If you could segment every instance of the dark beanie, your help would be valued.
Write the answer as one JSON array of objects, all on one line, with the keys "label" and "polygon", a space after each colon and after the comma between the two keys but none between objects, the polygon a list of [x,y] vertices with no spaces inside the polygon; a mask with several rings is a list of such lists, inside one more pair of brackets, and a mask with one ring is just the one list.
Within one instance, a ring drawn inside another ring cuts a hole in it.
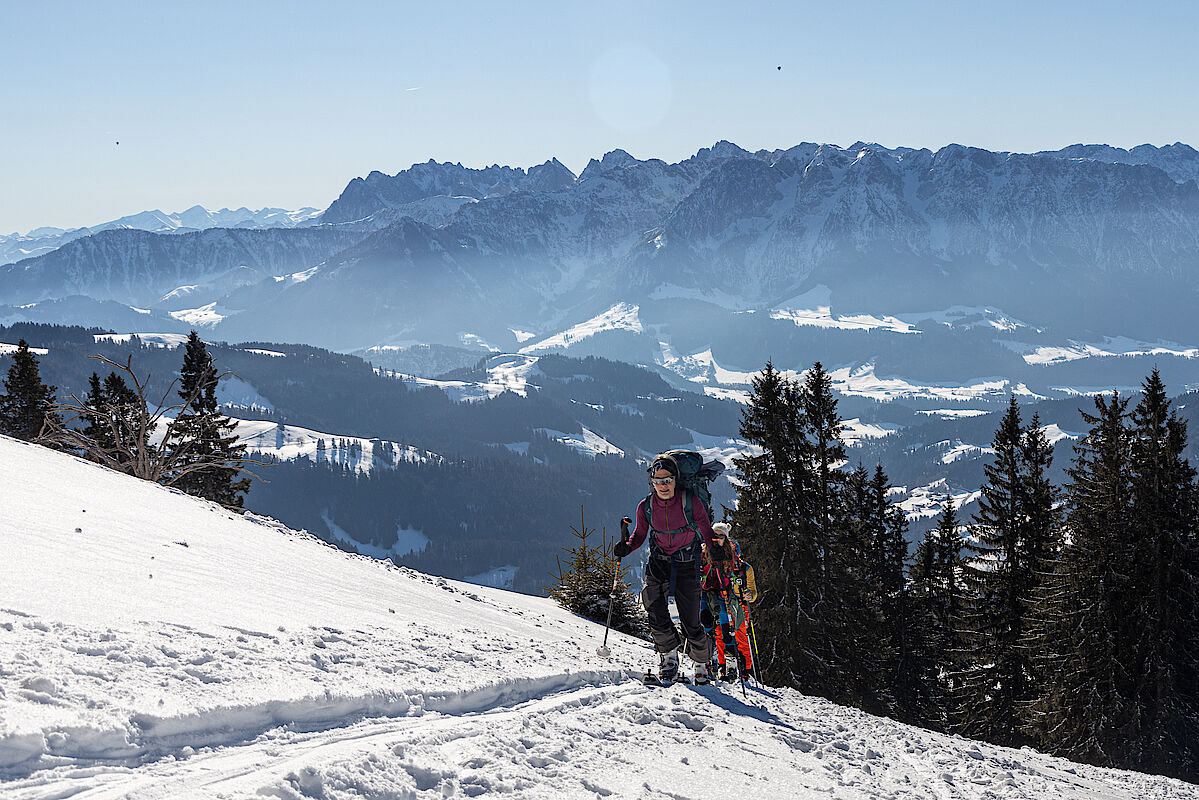
[{"label": "dark beanie", "polygon": [[648,470],[651,475],[660,469],[668,472],[673,476],[677,478],[679,473],[677,464],[672,458],[656,458]]}]

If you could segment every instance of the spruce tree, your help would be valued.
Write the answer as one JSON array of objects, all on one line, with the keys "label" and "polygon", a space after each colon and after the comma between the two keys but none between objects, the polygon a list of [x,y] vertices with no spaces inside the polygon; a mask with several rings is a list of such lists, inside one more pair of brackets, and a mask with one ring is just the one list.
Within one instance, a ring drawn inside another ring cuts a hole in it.
[{"label": "spruce tree", "polygon": [[840,492],[837,513],[826,541],[826,592],[822,615],[830,640],[831,679],[828,688],[830,698],[876,714],[887,714],[891,705],[887,687],[887,672],[891,646],[884,605],[890,587],[881,546],[884,539],[885,511],[879,508],[869,472],[860,464],[845,479]]},{"label": "spruce tree", "polygon": [[937,568],[934,532],[930,531],[921,540],[914,555],[907,592],[908,605],[916,632],[913,648],[918,657],[926,664],[929,671],[927,679],[927,703],[918,720],[902,720],[938,730],[945,730],[947,701],[946,677],[947,673],[944,639],[939,633],[936,612],[936,572]]},{"label": "spruce tree", "polygon": [[3,392],[0,396],[0,432],[21,440],[34,441],[42,434],[44,427],[62,422],[54,408],[56,387],[44,384],[41,379],[37,360],[24,339],[20,339],[3,385]]},{"label": "spruce tree", "polygon": [[752,379],[750,400],[742,413],[740,433],[758,451],[736,457],[734,463],[740,474],[737,507],[730,513],[746,560],[754,564],[761,599],[755,612],[760,675],[767,682],[812,690],[823,685],[828,672],[820,653],[813,649],[818,599],[821,595],[820,554],[816,533],[811,523],[812,497],[811,448],[804,429],[797,386],[774,369],[769,361],[760,374]]},{"label": "spruce tree", "polygon": [[918,601],[907,582],[908,553],[908,521],[902,509],[888,500],[891,485],[880,463],[871,478],[870,489],[876,523],[874,580],[881,591],[883,695],[886,699],[888,715],[912,724],[927,724],[938,717],[936,685],[937,673],[936,653],[931,646],[926,610]]},{"label": "spruce tree", "polygon": [[1132,762],[1142,769],[1192,779],[1199,777],[1199,674],[1196,667],[1199,618],[1197,588],[1199,577],[1196,536],[1199,529],[1195,471],[1183,456],[1187,441],[1187,425],[1172,408],[1156,368],[1142,385],[1142,398],[1132,413],[1130,562],[1126,566],[1133,584],[1136,609],[1125,622],[1132,652],[1129,667],[1133,681],[1135,720],[1129,732]]},{"label": "spruce tree", "polygon": [[[81,433],[94,444],[96,449],[110,456],[115,462],[110,464],[117,468],[128,467],[139,447],[153,449],[149,443],[150,429],[144,429],[141,420],[146,411],[144,402],[137,392],[129,388],[123,378],[115,372],[111,372],[102,383],[95,372],[89,378],[89,391],[84,405],[87,410],[83,417],[87,422]],[[89,453],[85,451],[83,455],[88,458]]]},{"label": "spruce tree", "polygon": [[815,362],[804,378],[799,397],[810,447],[815,495],[814,524],[817,532],[822,562],[827,562],[829,541],[839,501],[838,491],[845,478],[836,468],[846,459],[845,445],[842,438],[843,424],[837,412],[837,404],[830,377],[820,362]]},{"label": "spruce tree", "polygon": [[93,372],[89,379],[89,389],[83,405],[90,411],[84,417],[86,424],[82,429],[83,435],[100,447],[106,449],[112,449],[114,445],[113,437],[104,417],[100,411],[105,402],[103,385],[97,373]]},{"label": "spruce tree", "polygon": [[[558,559],[558,574],[550,574],[555,582],[546,591],[560,606],[587,619],[601,623],[606,622],[610,603],[612,608],[612,629],[638,636],[644,635],[648,627],[643,608],[631,592],[626,579],[628,568],[621,563],[619,577],[616,573],[617,560],[611,556],[609,544],[603,536],[598,547],[588,543],[588,537],[595,533],[594,529],[587,529],[581,507],[580,512],[580,527],[571,529],[571,533],[578,541],[577,545],[566,549],[568,556],[566,564]],[[614,599],[608,596],[615,591]]]},{"label": "spruce tree", "polygon": [[951,494],[947,491],[943,510],[938,519],[937,527],[926,535],[917,549],[912,566],[910,592],[921,627],[922,642],[936,665],[936,679],[931,686],[932,709],[926,724],[936,729],[946,729],[950,719],[957,719],[955,698],[959,690],[963,655],[962,616],[965,606],[965,591],[963,583],[962,537],[959,531],[959,517]]},{"label": "spruce tree", "polygon": [[235,434],[236,422],[220,413],[216,393],[219,377],[212,359],[196,332],[192,330],[185,347],[178,394],[184,402],[171,435],[164,446],[182,456],[178,469],[181,473],[173,484],[185,493],[211,500],[230,508],[240,508],[250,484],[249,478],[239,479],[240,463],[245,457],[246,446],[239,443]]},{"label": "spruce tree", "polygon": [[1138,598],[1126,568],[1132,559],[1129,532],[1133,527],[1131,453],[1131,433],[1127,421],[1127,400],[1116,394],[1095,397],[1096,414],[1081,413],[1090,431],[1074,448],[1075,456],[1068,473],[1066,509],[1070,540],[1063,550],[1058,569],[1045,596],[1051,644],[1045,666],[1046,676],[1033,722],[1041,743],[1058,755],[1092,764],[1134,766],[1128,759],[1128,747],[1137,717],[1133,704],[1135,689],[1131,674],[1130,627]]},{"label": "spruce tree", "polygon": [[1053,458],[1053,448],[1040,424],[1039,414],[1034,414],[1023,436],[1022,454],[1023,462],[1022,503],[1024,510],[1024,529],[1022,535],[1023,559],[1028,576],[1025,603],[1024,648],[1027,654],[1030,686],[1028,695],[1023,700],[1023,715],[1026,735],[1035,741],[1044,728],[1036,717],[1035,706],[1045,684],[1058,643],[1054,625],[1057,615],[1053,600],[1053,584],[1062,545],[1062,510],[1060,506],[1060,491],[1050,482],[1049,473]]},{"label": "spruce tree", "polygon": [[827,695],[838,682],[836,671],[844,659],[839,656],[835,630],[838,601],[834,597],[837,590],[833,583],[838,555],[831,551],[838,537],[836,526],[843,502],[842,491],[845,475],[838,469],[847,457],[842,436],[843,424],[839,416],[831,379],[819,361],[807,372],[797,395],[802,420],[798,428],[805,440],[801,454],[807,458],[802,468],[811,480],[810,496],[800,510],[802,515],[799,524],[813,532],[818,560],[819,578],[811,613],[813,628],[809,648],[819,667],[817,684],[809,686],[808,691]]},{"label": "spruce tree", "polygon": [[985,467],[986,480],[971,530],[978,543],[970,548],[976,557],[964,572],[971,595],[968,613],[967,667],[956,700],[957,729],[965,735],[1008,745],[1019,745],[1028,741],[1026,720],[1035,696],[1035,650],[1031,645],[1032,611],[1051,560],[1056,557],[1054,542],[1058,534],[1053,497],[1046,475],[1052,456],[1036,418],[1028,429],[1022,427],[1018,404],[1013,396],[993,440],[994,461]]}]

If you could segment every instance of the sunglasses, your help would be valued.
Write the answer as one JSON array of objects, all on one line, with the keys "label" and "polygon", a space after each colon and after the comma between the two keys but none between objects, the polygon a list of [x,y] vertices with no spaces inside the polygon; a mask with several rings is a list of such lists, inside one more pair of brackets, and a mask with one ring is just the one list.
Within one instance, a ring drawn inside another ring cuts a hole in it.
[{"label": "sunglasses", "polygon": [[659,486],[666,486],[672,484],[676,479],[672,476],[669,476],[661,478],[654,477],[650,479],[653,484]]}]

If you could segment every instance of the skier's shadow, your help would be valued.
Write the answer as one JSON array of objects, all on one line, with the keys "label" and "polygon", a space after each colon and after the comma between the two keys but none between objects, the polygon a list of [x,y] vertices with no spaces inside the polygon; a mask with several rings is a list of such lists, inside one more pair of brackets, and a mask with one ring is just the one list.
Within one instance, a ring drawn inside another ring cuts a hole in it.
[{"label": "skier's shadow", "polygon": [[[690,685],[689,688],[702,695],[715,705],[732,713],[756,719],[763,722],[798,732],[797,728],[782,720],[772,713],[764,708],[748,704],[735,696],[719,690],[712,691]],[[776,699],[778,695],[763,688],[755,687],[749,687],[754,691]]]}]

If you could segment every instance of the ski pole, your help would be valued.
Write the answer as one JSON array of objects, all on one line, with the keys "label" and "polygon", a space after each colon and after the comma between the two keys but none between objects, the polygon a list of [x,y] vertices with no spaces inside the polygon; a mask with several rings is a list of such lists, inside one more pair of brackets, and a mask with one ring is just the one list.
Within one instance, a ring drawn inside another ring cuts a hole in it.
[{"label": "ski pole", "polygon": [[[744,670],[738,668],[738,673],[743,693],[743,698],[747,697]],[[739,649],[739,645],[736,640],[736,632],[734,629],[733,644],[733,651],[732,655],[735,663],[737,659]],[[733,594],[732,600],[740,605],[740,599],[737,595],[737,589],[735,588]],[[734,587],[737,585],[734,581]]]},{"label": "ski pole", "polygon": [[[607,658],[611,656],[611,652],[607,646],[608,635],[610,628],[617,588],[621,572],[621,557],[617,557],[613,580],[609,595],[609,607],[605,627],[603,643],[596,653],[602,657]],[[630,518],[626,516],[621,519],[621,541],[626,543],[629,537],[628,527],[631,522]]]},{"label": "ski pole", "polygon": [[755,677],[760,686],[762,684],[760,674],[757,670],[760,670],[760,665],[756,634],[749,603],[745,605],[750,639],[751,653],[753,660],[755,672]]},{"label": "ski pole", "polygon": [[[756,670],[760,669],[760,665],[758,647],[756,639],[756,632],[752,617],[751,607],[751,603],[747,601],[743,606],[746,615],[750,646],[752,659]],[[759,685],[762,685],[760,672],[755,672],[755,676]],[[752,569],[752,566],[743,563],[743,570],[747,571]]]},{"label": "ski pole", "polygon": [[[741,602],[742,598],[742,588],[735,576],[730,582],[731,594],[732,598],[726,597],[726,603],[731,602],[737,603],[743,610],[747,606]],[[747,696],[746,691],[744,669],[738,669],[738,673],[743,693],[743,698]],[[736,640],[736,629],[734,629],[733,646],[733,651],[732,655],[735,662],[739,654],[739,644]],[[734,615],[730,614],[730,622],[735,621]]]}]

